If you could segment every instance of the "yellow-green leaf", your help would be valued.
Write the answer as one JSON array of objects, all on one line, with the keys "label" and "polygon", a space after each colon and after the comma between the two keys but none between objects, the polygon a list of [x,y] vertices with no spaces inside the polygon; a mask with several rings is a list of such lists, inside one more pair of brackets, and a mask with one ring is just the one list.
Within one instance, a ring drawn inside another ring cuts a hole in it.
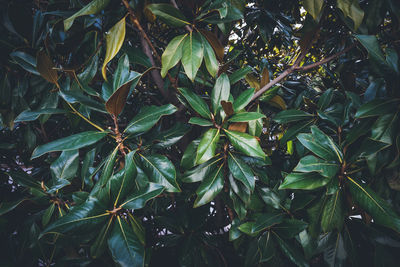
[{"label": "yellow-green leaf", "polygon": [[102,68],[102,74],[104,79],[107,80],[106,73],[106,68],[107,64],[111,61],[121,48],[125,38],[126,27],[125,22],[125,17],[124,17],[109,30],[106,34],[106,53],[104,61]]},{"label": "yellow-green leaf", "polygon": [[96,14],[97,13],[106,7],[110,1],[111,0],[94,0],[77,12],[70,17],[64,20],[64,27],[65,31],[68,31],[73,24],[74,20],[78,17],[86,15]]}]

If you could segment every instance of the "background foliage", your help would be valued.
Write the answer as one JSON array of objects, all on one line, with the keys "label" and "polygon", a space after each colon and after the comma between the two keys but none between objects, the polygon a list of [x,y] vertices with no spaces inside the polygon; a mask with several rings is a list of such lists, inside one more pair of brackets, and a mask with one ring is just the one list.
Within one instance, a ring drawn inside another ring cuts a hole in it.
[{"label": "background foliage", "polygon": [[258,1],[224,0],[207,1],[81,0],[43,1],[1,0],[0,115],[0,230],[2,266],[256,266],[396,266],[400,244],[400,136],[399,103],[400,4],[395,0],[262,0]]}]

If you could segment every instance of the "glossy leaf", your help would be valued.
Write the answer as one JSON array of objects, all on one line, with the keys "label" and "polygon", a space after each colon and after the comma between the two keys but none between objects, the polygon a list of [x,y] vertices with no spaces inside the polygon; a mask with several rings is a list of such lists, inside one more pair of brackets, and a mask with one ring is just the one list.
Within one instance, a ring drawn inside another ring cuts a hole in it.
[{"label": "glossy leaf", "polygon": [[204,179],[196,191],[197,197],[194,203],[194,208],[199,207],[210,202],[222,191],[224,183],[223,172],[223,168],[224,164],[221,164],[216,170]]},{"label": "glossy leaf", "polygon": [[14,122],[33,121],[39,118],[41,114],[42,115],[47,114],[47,115],[54,114],[61,114],[66,113],[66,111],[62,109],[50,108],[45,108],[47,109],[42,109],[35,111],[27,110],[22,112],[15,118]]},{"label": "glossy leaf", "polygon": [[149,130],[159,121],[161,117],[166,115],[170,115],[176,112],[177,108],[170,104],[160,106],[145,106],[130,122],[126,128],[124,132],[131,134],[135,134],[135,135],[143,133]]},{"label": "glossy leaf", "polygon": [[180,61],[182,57],[182,51],[184,42],[185,44],[185,39],[187,36],[187,34],[183,35],[180,35],[175,37],[170,41],[163,54],[162,55],[162,62],[161,77],[165,77],[169,69],[173,67]]},{"label": "glossy leaf", "polygon": [[175,27],[179,27],[184,26],[189,24],[189,23],[183,14],[176,8],[170,4],[151,4],[146,6],[146,8],[150,10],[155,16],[159,17],[162,21],[171,26]]},{"label": "glossy leaf", "polygon": [[326,177],[327,178],[333,177],[337,173],[339,169],[339,165],[336,163],[334,163],[323,160],[311,155],[304,157],[300,160],[298,164],[293,170],[293,171],[298,172],[317,172],[322,176]]},{"label": "glossy leaf", "polygon": [[204,48],[200,37],[198,33],[191,32],[189,36],[186,37],[183,46],[183,52],[181,61],[186,74],[191,81],[193,82],[203,59],[204,52]]},{"label": "glossy leaf", "polygon": [[324,2],[323,0],[305,0],[303,3],[304,7],[307,11],[314,19],[315,20],[317,20],[321,12]]},{"label": "glossy leaf", "polygon": [[88,15],[96,14],[102,10],[107,6],[110,1],[111,0],[94,0],[89,3],[80,10],[70,17],[64,20],[64,30],[67,31],[71,28],[75,19],[81,16]]},{"label": "glossy leaf", "polygon": [[199,164],[203,163],[212,158],[215,156],[215,153],[220,136],[220,131],[221,130],[212,128],[203,134],[203,136],[200,141],[197,151],[196,156],[196,163]]},{"label": "glossy leaf", "polygon": [[192,124],[193,124],[205,127],[209,126],[213,126],[213,123],[211,121],[197,117],[192,117],[191,119],[190,117],[189,123]]},{"label": "glossy leaf", "polygon": [[298,121],[303,120],[311,119],[313,116],[313,115],[308,113],[301,110],[298,110],[292,109],[290,110],[285,110],[280,112],[274,117],[274,121],[275,121],[278,123],[284,124],[286,123]]},{"label": "glossy leaf", "polygon": [[70,150],[66,151],[63,151],[57,160],[56,160],[51,164],[50,169],[54,178],[58,179],[69,179],[74,178],[79,166],[79,155],[78,150]]},{"label": "glossy leaf", "polygon": [[233,122],[246,122],[254,120],[259,120],[257,119],[265,118],[265,115],[262,114],[257,112],[244,112],[240,113],[237,113],[230,118],[229,117],[228,121]]},{"label": "glossy leaf", "polygon": [[390,113],[397,108],[400,102],[400,100],[395,98],[393,99],[386,100],[380,99],[376,99],[365,104],[360,107],[355,115],[356,118],[363,118],[382,115]]},{"label": "glossy leaf", "polygon": [[205,101],[197,95],[193,93],[190,89],[184,88],[177,88],[180,92],[185,98],[191,107],[201,116],[208,119],[211,119],[211,113]]},{"label": "glossy leaf", "polygon": [[284,213],[264,213],[266,214],[261,214],[256,220],[252,228],[252,232],[255,233],[266,229],[271,227],[276,224],[278,224],[283,221],[284,215]]},{"label": "glossy leaf", "polygon": [[216,56],[212,47],[208,41],[201,35],[201,37],[204,49],[204,59],[205,65],[208,71],[212,77],[215,77],[217,75],[219,67],[219,64],[217,60]]},{"label": "glossy leaf", "polygon": [[36,60],[37,64],[36,68],[42,77],[46,79],[49,83],[57,84],[58,79],[58,75],[56,70],[54,69],[54,65],[50,57],[43,51],[39,51],[36,56]]},{"label": "glossy leaf", "polygon": [[188,183],[192,183],[202,181],[211,174],[209,173],[213,171],[216,168],[217,164],[221,163],[222,158],[220,157],[215,157],[202,164],[199,165],[194,168],[187,171],[186,171],[181,179],[182,182]]},{"label": "glossy leaf", "polygon": [[321,220],[321,227],[324,232],[329,232],[335,229],[341,231],[344,222],[345,214],[345,209],[343,201],[343,196],[341,190],[338,190],[336,193],[330,196],[325,204],[322,215]]},{"label": "glossy leaf", "polygon": [[106,52],[102,68],[102,75],[105,81],[106,79],[107,81],[106,70],[107,64],[112,60],[119,51],[122,46],[123,43],[125,38],[125,33],[126,31],[125,26],[126,22],[124,17],[118,22],[107,32],[105,37],[106,41]]},{"label": "glossy leaf", "polygon": [[250,102],[254,94],[255,90],[253,87],[242,92],[234,102],[233,105],[235,111],[238,111],[244,109]]},{"label": "glossy leaf", "polygon": [[259,144],[259,143],[256,138],[250,135],[241,132],[224,130],[228,138],[232,144],[236,149],[249,156],[264,158],[265,158],[265,155]]},{"label": "glossy leaf", "polygon": [[158,196],[164,191],[164,187],[162,185],[153,183],[149,183],[146,187],[135,192],[129,195],[126,199],[120,206],[126,209],[132,209],[134,210],[143,208],[148,201]]},{"label": "glossy leaf", "polygon": [[229,169],[233,176],[240,181],[245,185],[252,191],[254,190],[255,184],[255,177],[250,167],[243,161],[239,158],[237,157],[233,154],[229,152],[228,163]]},{"label": "glossy leaf", "polygon": [[373,217],[375,223],[388,227],[396,231],[396,232],[400,232],[400,219],[399,215],[395,213],[388,203],[384,200],[368,187],[350,177],[347,177],[350,191],[353,200]]},{"label": "glossy leaf", "polygon": [[118,216],[115,222],[111,233],[109,237],[107,242],[113,259],[119,265],[124,267],[131,266],[144,266],[145,250],[144,246],[134,232],[132,228],[126,221],[126,220]]},{"label": "glossy leaf", "polygon": [[319,188],[325,185],[329,182],[330,179],[322,176],[316,173],[290,173],[285,177],[284,181],[279,187],[279,189],[294,189],[311,190]]},{"label": "glossy leaf", "polygon": [[176,172],[175,167],[170,160],[166,157],[162,155],[157,155],[157,154],[146,156],[139,154],[141,159],[143,170],[147,175],[149,177],[150,181],[164,186],[167,192],[181,192],[176,180]]},{"label": "glossy leaf", "polygon": [[51,224],[43,230],[41,236],[48,233],[66,233],[77,232],[81,233],[92,230],[94,226],[100,225],[104,222],[109,215],[106,211],[106,207],[102,206],[99,200],[93,197],[89,197],[86,202],[77,207],[72,210],[66,215],[60,218]]},{"label": "glossy leaf", "polygon": [[97,142],[106,136],[109,132],[86,131],[88,132],[83,132],[65,137],[37,147],[33,152],[31,158],[32,159],[39,157],[49,152],[60,151],[65,151],[78,149],[87,146],[91,145]]},{"label": "glossy leaf", "polygon": [[25,70],[36,75],[40,75],[40,74],[37,70],[37,65],[36,58],[35,58],[28,54],[24,52],[20,51],[16,51],[11,53],[10,52],[10,57],[19,65]]},{"label": "glossy leaf", "polygon": [[385,59],[376,36],[372,35],[354,35],[367,50],[371,58],[378,61],[379,62],[385,62]]},{"label": "glossy leaf", "polygon": [[345,16],[350,18],[353,20],[354,24],[354,30],[357,30],[363,21],[364,13],[363,9],[360,8],[358,0],[338,0],[337,3],[337,7],[342,11]]}]

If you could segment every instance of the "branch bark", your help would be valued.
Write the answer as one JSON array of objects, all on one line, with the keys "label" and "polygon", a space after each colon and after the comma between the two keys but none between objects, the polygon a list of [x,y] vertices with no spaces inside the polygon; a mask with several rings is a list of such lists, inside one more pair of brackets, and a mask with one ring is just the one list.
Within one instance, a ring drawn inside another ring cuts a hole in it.
[{"label": "branch bark", "polygon": [[355,45],[356,44],[354,44],[350,46],[337,53],[326,58],[318,62],[313,63],[305,66],[299,67],[298,65],[304,57],[305,55],[302,57],[302,55],[297,59],[295,63],[283,72],[277,77],[271,81],[254,94],[252,101],[256,100],[259,97],[273,86],[287,77],[287,76],[296,71],[304,71],[302,72],[308,71],[314,68],[327,63],[333,60],[352,49]]}]

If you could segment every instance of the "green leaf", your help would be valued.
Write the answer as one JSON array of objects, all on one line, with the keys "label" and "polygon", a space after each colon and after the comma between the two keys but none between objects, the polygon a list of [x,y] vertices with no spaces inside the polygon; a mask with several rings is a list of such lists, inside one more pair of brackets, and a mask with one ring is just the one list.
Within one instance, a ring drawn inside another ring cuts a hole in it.
[{"label": "green leaf", "polygon": [[257,192],[258,190],[259,195],[264,202],[268,205],[276,209],[281,209],[281,199],[279,195],[274,191],[267,187],[264,188],[260,187],[259,186]]},{"label": "green leaf", "polygon": [[23,201],[28,200],[26,199],[22,199],[18,200],[9,202],[1,202],[0,205],[0,216],[1,216],[11,211],[20,205]]},{"label": "green leaf", "polygon": [[101,202],[96,198],[89,196],[85,203],[73,208],[67,215],[61,217],[57,220],[44,229],[41,236],[48,233],[72,233],[70,232],[79,233],[84,233],[88,231],[92,231],[94,227],[103,223],[109,215],[106,211],[106,207],[102,206]]},{"label": "green leaf", "polygon": [[145,173],[149,177],[150,181],[164,186],[167,192],[179,192],[181,191],[177,183],[176,178],[176,172],[175,167],[172,163],[166,156],[154,154],[154,155],[145,156],[141,154],[139,154],[141,158],[142,168]]},{"label": "green leaf", "polygon": [[258,248],[260,255],[260,262],[263,263],[267,262],[272,259],[275,255],[276,251],[273,240],[272,236],[271,231],[266,231],[268,232],[263,233],[259,239],[258,242]]},{"label": "green leaf", "polygon": [[231,85],[235,84],[235,83],[244,78],[248,73],[252,72],[253,69],[249,66],[245,66],[237,70],[229,76],[229,78]]},{"label": "green leaf", "polygon": [[92,1],[70,17],[64,20],[64,30],[67,31],[71,28],[75,19],[81,16],[88,15],[96,14],[102,10],[107,6],[110,1],[111,0],[94,0]]},{"label": "green leaf", "polygon": [[277,225],[273,226],[273,230],[280,236],[287,239],[295,237],[298,234],[302,231],[306,229],[308,225],[307,223],[301,220],[295,219],[284,219],[282,222]]},{"label": "green leaf", "polygon": [[10,52],[10,57],[19,65],[25,70],[33,74],[41,76],[40,75],[36,68],[37,65],[36,58],[24,52],[20,51],[16,51],[11,53]]},{"label": "green leaf", "polygon": [[135,163],[133,158],[135,154],[135,151],[130,151],[125,157],[125,165],[123,173],[121,176],[121,178],[116,180],[110,179],[109,184],[110,182],[110,192],[113,197],[115,196],[114,207],[118,206],[118,205],[133,188],[135,185],[135,181],[137,174],[137,167]]},{"label": "green leaf", "polygon": [[184,88],[177,88],[180,92],[185,98],[191,107],[201,116],[208,119],[211,119],[211,113],[208,106],[204,100],[197,95],[193,93],[190,89]]},{"label": "green leaf", "polygon": [[173,38],[169,43],[162,55],[162,64],[161,75],[164,79],[169,69],[173,67],[181,60],[182,56],[182,52],[183,44],[185,43],[185,39],[187,35],[188,34],[183,34],[185,35],[180,35]]},{"label": "green leaf", "polygon": [[125,38],[126,28],[126,24],[125,17],[124,17],[118,22],[107,32],[105,37],[106,41],[106,52],[102,68],[102,74],[103,78],[107,81],[106,70],[107,65],[115,56],[119,51],[122,46],[123,43]]},{"label": "green leaf", "polygon": [[329,267],[340,266],[345,266],[347,257],[346,247],[344,243],[343,237],[342,237],[340,232],[331,232],[321,238],[318,245],[323,251],[323,256],[325,261]]},{"label": "green leaf", "polygon": [[194,208],[199,207],[210,202],[222,191],[224,183],[223,170],[223,168],[224,164],[221,164],[215,171],[204,179],[196,191],[197,197],[194,203]]},{"label": "green leaf", "polygon": [[256,157],[265,158],[265,154],[261,148],[257,139],[253,136],[241,132],[224,130],[228,138],[232,144],[236,149],[249,156]]},{"label": "green leaf", "polygon": [[370,215],[373,217],[375,223],[379,224],[392,229],[399,233],[400,233],[400,219],[399,215],[395,213],[386,201],[384,200],[368,187],[361,184],[350,177],[347,176],[349,188],[351,195],[353,200]]},{"label": "green leaf", "polygon": [[101,230],[90,249],[90,253],[91,257],[96,258],[94,259],[101,257],[107,247],[107,243],[108,235],[111,230],[111,226],[114,218],[110,217],[107,223],[103,226]]},{"label": "green leaf", "polygon": [[252,228],[252,233],[255,233],[266,229],[276,224],[278,224],[282,222],[284,217],[284,213],[264,213],[257,217],[257,218]]},{"label": "green leaf", "polygon": [[328,89],[321,95],[317,103],[318,108],[322,110],[325,110],[330,104],[333,98],[334,89]]},{"label": "green leaf", "polygon": [[187,170],[195,166],[196,164],[196,157],[192,156],[196,153],[199,142],[198,140],[193,140],[186,148],[182,156],[181,160],[180,165],[183,169],[183,170]]},{"label": "green leaf", "polygon": [[195,33],[191,32],[189,36],[185,38],[183,46],[183,52],[181,61],[186,74],[191,81],[193,82],[203,59],[203,55],[204,49],[200,36],[197,32]]},{"label": "green leaf", "polygon": [[128,55],[124,54],[119,58],[118,65],[114,73],[113,78],[112,85],[113,91],[114,93],[124,85],[125,85],[139,79],[141,75],[141,74],[138,73],[133,71],[130,71],[129,63],[129,59]]},{"label": "green leaf", "polygon": [[192,117],[191,119],[190,117],[189,123],[192,124],[201,126],[205,127],[209,126],[213,126],[213,123],[211,121],[197,117]]},{"label": "green leaf", "polygon": [[377,62],[385,62],[385,58],[378,41],[375,35],[356,35],[355,36],[360,42],[367,50],[371,59],[377,60]]},{"label": "green leaf", "polygon": [[280,112],[275,116],[273,120],[278,123],[282,124],[286,124],[286,123],[298,121],[311,119],[313,116],[313,115],[303,111],[301,110],[291,109],[289,110],[285,110]]},{"label": "green leaf", "polygon": [[296,138],[296,135],[302,132],[304,132],[309,131],[309,127],[313,124],[314,120],[309,120],[311,121],[302,122],[304,121],[299,122],[287,129],[287,130],[284,134],[280,140],[280,144],[284,146],[287,142],[292,140]]},{"label": "green leaf", "polygon": [[149,184],[145,187],[129,195],[126,199],[120,206],[121,207],[127,209],[132,209],[134,210],[143,208],[148,201],[158,196],[164,191],[164,187],[162,185],[153,183],[147,183]]},{"label": "green leaf", "polygon": [[67,180],[75,177],[77,171],[79,166],[79,155],[78,150],[70,150],[66,151],[63,151],[57,160],[56,160],[51,164],[50,169],[52,174],[54,178],[59,179],[67,179]]},{"label": "green leaf", "polygon": [[371,139],[379,141],[391,145],[395,141],[396,133],[396,129],[398,129],[399,121],[398,111],[397,113],[383,115],[378,118],[372,127],[371,135]]},{"label": "green leaf", "polygon": [[255,177],[253,173],[251,168],[243,161],[229,152],[228,160],[228,164],[230,172],[233,174],[234,178],[238,179],[240,181],[249,188],[251,192],[254,190],[255,184]]},{"label": "green leaf", "polygon": [[243,109],[250,103],[255,91],[255,89],[253,88],[251,88],[244,91],[234,100],[233,107],[236,112],[241,110]]},{"label": "green leaf", "polygon": [[119,266],[127,267],[128,266],[144,266],[145,250],[144,246],[134,232],[132,227],[123,219],[118,216],[114,224],[113,229],[109,237],[107,242],[113,259]]},{"label": "green leaf", "polygon": [[212,158],[215,156],[215,153],[220,136],[220,131],[221,130],[212,128],[203,134],[203,136],[200,141],[197,151],[196,156],[196,163],[199,164],[203,163]]},{"label": "green leaf", "polygon": [[219,67],[219,64],[214,51],[212,47],[205,37],[201,35],[200,34],[201,37],[204,49],[204,59],[205,65],[208,71],[212,77],[215,77],[217,75]]},{"label": "green leaf", "polygon": [[265,115],[262,114],[257,112],[241,112],[243,113],[238,113],[233,115],[228,121],[233,122],[246,122],[263,118],[265,118]]},{"label": "green leaf", "polygon": [[181,179],[182,182],[188,183],[192,183],[202,181],[207,177],[209,177],[210,173],[215,169],[217,163],[221,161],[223,159],[220,157],[215,157],[204,163],[199,165],[192,169],[185,172],[185,173]]},{"label": "green leaf", "polygon": [[229,98],[230,90],[230,86],[229,79],[227,75],[228,74],[222,73],[217,79],[214,87],[212,91],[211,96],[212,107],[215,115],[221,105],[221,101],[227,101]]},{"label": "green leaf", "polygon": [[147,8],[156,16],[159,17],[162,21],[171,26],[175,27],[179,27],[187,25],[191,25],[190,24],[182,13],[176,8],[170,4],[151,4],[146,7]]},{"label": "green leaf", "polygon": [[398,107],[400,100],[395,98],[393,98],[388,100],[380,99],[376,99],[369,102],[361,106],[357,111],[355,115],[356,118],[363,118],[375,116],[378,116],[391,113],[398,108]]},{"label": "green leaf", "polygon": [[91,145],[97,142],[106,136],[109,132],[87,131],[88,132],[83,132],[65,137],[37,147],[33,152],[31,158],[32,159],[39,157],[49,152],[74,150]]},{"label": "green leaf", "polygon": [[54,108],[47,108],[39,110],[36,111],[26,110],[22,112],[15,118],[14,122],[33,121],[39,118],[40,115],[46,114],[50,115],[51,114],[63,114],[67,112],[68,111],[60,109]]},{"label": "green leaf", "polygon": [[6,173],[14,182],[19,184],[21,186],[29,188],[33,188],[41,190],[41,186],[40,182],[34,179],[33,177],[22,171],[10,171]]},{"label": "green leaf", "polygon": [[286,242],[281,238],[278,234],[274,233],[275,240],[276,240],[282,251],[290,260],[298,266],[304,267],[308,267],[309,265],[305,259],[302,252],[300,250]]},{"label": "green leaf", "polygon": [[294,189],[311,190],[319,188],[327,184],[330,180],[329,178],[326,178],[316,173],[291,173],[286,176],[284,181],[279,187],[279,189]]},{"label": "green leaf", "polygon": [[326,160],[331,161],[336,161],[343,162],[343,155],[340,148],[336,145],[330,137],[325,134],[315,126],[311,127],[312,134],[300,134],[296,137],[302,144],[304,146],[309,150],[318,156]]},{"label": "green leaf", "polygon": [[337,7],[342,10],[343,14],[347,17],[351,18],[353,20],[354,24],[354,30],[357,30],[361,24],[363,20],[364,15],[364,11],[360,8],[358,0],[337,0]]},{"label": "green leaf", "polygon": [[340,189],[336,193],[330,196],[325,204],[322,215],[321,222],[321,227],[324,232],[329,232],[335,229],[341,231],[344,222],[345,216],[345,210],[342,193]]},{"label": "green leaf", "polygon": [[317,20],[321,12],[322,8],[324,4],[324,0],[304,0],[303,3],[304,7],[307,11],[314,19],[315,20]]},{"label": "green leaf", "polygon": [[134,134],[136,135],[141,134],[149,130],[159,121],[162,116],[166,115],[170,115],[176,112],[177,108],[171,104],[160,106],[147,106],[143,107],[139,113],[132,119],[124,131],[129,134]]},{"label": "green leaf", "polygon": [[[101,176],[90,193],[91,196],[96,195],[100,190],[104,188],[107,183],[112,175],[114,170],[114,166],[117,158],[118,146],[117,146],[108,157],[105,162],[105,164],[102,170]],[[109,196],[109,193],[106,194]]]},{"label": "green leaf", "polygon": [[45,226],[48,224],[53,214],[55,209],[55,205],[56,205],[55,203],[51,203],[51,204],[45,211],[42,217],[42,225]]},{"label": "green leaf", "polygon": [[190,131],[191,127],[188,125],[183,123],[177,122],[175,125],[168,129],[164,131],[155,130],[151,136],[151,141],[153,145],[151,145],[155,148],[165,148],[170,147],[178,142],[184,136]]},{"label": "green leaf", "polygon": [[336,174],[339,169],[339,165],[336,163],[334,163],[323,160],[311,155],[302,158],[294,169],[293,171],[298,172],[317,172],[321,175],[327,178],[331,178],[332,177]]},{"label": "green leaf", "polygon": [[67,91],[62,88],[59,92],[59,95],[66,101],[70,103],[75,103],[77,102],[82,104],[86,106],[86,107],[100,112],[107,113],[105,109],[105,108],[104,104],[97,101],[89,97],[78,91]]}]

